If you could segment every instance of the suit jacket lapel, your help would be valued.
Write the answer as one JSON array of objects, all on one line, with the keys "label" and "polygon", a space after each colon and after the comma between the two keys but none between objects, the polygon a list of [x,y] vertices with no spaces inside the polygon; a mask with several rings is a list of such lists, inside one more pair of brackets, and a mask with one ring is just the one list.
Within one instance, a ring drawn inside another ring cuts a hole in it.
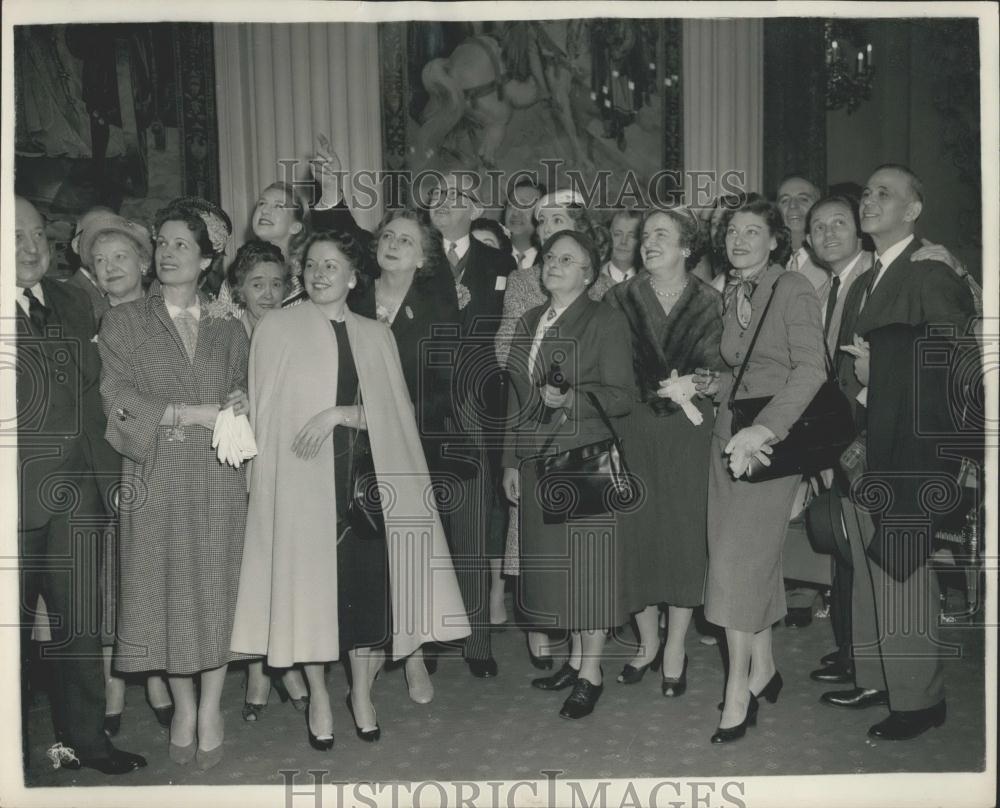
[{"label": "suit jacket lapel", "polygon": [[876,313],[883,309],[889,302],[897,298],[905,282],[910,265],[910,257],[921,246],[915,237],[904,251],[890,264],[879,281],[861,310],[857,321],[856,330],[859,334],[867,332],[873,326]]},{"label": "suit jacket lapel", "polygon": [[[192,361],[188,357],[187,351],[167,310],[158,282],[154,282],[148,291],[146,303],[153,316],[158,319],[172,339],[178,354],[179,362],[175,362],[178,378],[187,383],[190,392],[197,394],[197,388]],[[199,321],[199,337],[195,355],[197,360],[203,342],[205,342],[200,333],[207,317],[203,313]]]}]

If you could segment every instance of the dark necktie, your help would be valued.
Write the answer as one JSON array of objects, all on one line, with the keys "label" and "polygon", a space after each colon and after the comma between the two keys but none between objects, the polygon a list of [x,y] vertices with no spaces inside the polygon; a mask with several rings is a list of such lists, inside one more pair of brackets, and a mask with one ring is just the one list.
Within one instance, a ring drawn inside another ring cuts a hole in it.
[{"label": "dark necktie", "polygon": [[865,291],[861,306],[862,310],[867,303],[874,289],[882,268],[881,260],[876,260],[872,269],[872,276]]},{"label": "dark necktie", "polygon": [[23,292],[29,304],[29,318],[40,334],[44,336],[48,320],[49,309],[36,297],[30,289],[26,288]]},{"label": "dark necktie", "polygon": [[826,306],[824,328],[824,337],[828,336],[836,305],[840,282],[840,277],[835,275],[832,280],[827,302]]}]

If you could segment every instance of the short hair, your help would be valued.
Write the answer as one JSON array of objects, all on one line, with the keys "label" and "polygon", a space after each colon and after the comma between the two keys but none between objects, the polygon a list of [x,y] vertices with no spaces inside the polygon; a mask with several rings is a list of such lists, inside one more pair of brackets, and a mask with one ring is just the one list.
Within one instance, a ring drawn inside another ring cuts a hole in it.
[{"label": "short hair", "polygon": [[403,219],[415,222],[419,229],[424,260],[423,266],[417,269],[414,275],[414,282],[430,281],[436,277],[439,268],[447,264],[441,233],[428,222],[425,214],[416,208],[404,207],[387,212],[380,223],[371,242],[371,254],[366,266],[358,267],[359,274],[369,275],[373,279],[379,277],[381,270],[377,262],[377,246],[385,227],[393,221]]},{"label": "short hair", "polygon": [[[745,202],[738,208],[726,210],[720,222],[719,231],[719,237],[724,245],[725,234],[734,216],[739,213],[748,213],[756,215],[762,218],[768,228],[770,235],[776,239],[776,248],[770,252],[769,261],[784,266],[787,262],[791,254],[791,236],[789,228],[784,224],[783,217],[776,203],[758,194],[749,194]],[[727,265],[729,264],[727,252]]]},{"label": "short hair", "polygon": [[592,218],[588,210],[583,204],[574,201],[561,206],[573,222],[575,230],[586,235],[596,249],[601,263],[607,260],[610,254],[612,242],[609,229]]},{"label": "short hair", "polygon": [[607,225],[609,229],[613,226],[614,219],[621,216],[634,221],[640,222],[644,219],[644,215],[647,211],[643,209],[631,207],[621,207],[623,208],[612,209],[607,220]]},{"label": "short hair", "polygon": [[908,166],[902,164],[889,162],[880,165],[871,173],[873,174],[884,169],[889,169],[897,171],[903,174],[907,178],[912,194],[921,205],[924,201],[924,189],[922,181]]},{"label": "short hair", "polygon": [[232,234],[232,223],[230,217],[217,205],[207,200],[196,197],[181,197],[173,200],[156,213],[154,227],[157,235],[167,221],[181,221],[186,225],[193,235],[203,258],[215,258],[223,254],[224,248],[217,250],[210,237],[207,223],[201,214],[209,214],[219,219],[225,228],[227,237]]},{"label": "short hair", "polygon": [[813,188],[818,196],[822,196],[824,191],[810,178],[804,174],[796,172],[790,172],[783,176],[778,183],[774,193],[775,200],[777,199],[781,186],[792,179],[797,179],[802,180],[810,184]]},{"label": "short hair", "polygon": [[227,278],[234,303],[245,305],[241,289],[244,282],[251,271],[260,263],[276,263],[283,269],[286,292],[290,279],[290,272],[280,248],[268,242],[258,239],[253,239],[243,244],[237,252],[234,260],[227,272]]},{"label": "short hair", "polygon": [[295,221],[303,225],[298,234],[293,234],[289,240],[288,250],[289,254],[286,258],[290,260],[294,257],[298,257],[301,249],[308,238],[311,224],[310,209],[305,199],[292,184],[282,181],[275,181],[262,190],[261,194],[273,189],[281,191],[285,196],[285,205],[292,209]]},{"label": "short hair", "polygon": [[485,217],[480,217],[472,222],[470,228],[470,232],[477,230],[484,230],[489,232],[495,236],[499,244],[499,248],[502,252],[507,253],[511,252],[512,247],[510,239],[503,227],[499,222],[493,219]]},{"label": "short hair", "polygon": [[555,242],[562,238],[570,238],[582,249],[587,256],[590,265],[591,275],[586,285],[588,289],[595,283],[601,271],[602,259],[597,247],[591,238],[585,233],[575,230],[566,229],[556,232],[547,239],[540,252],[540,260],[544,260],[544,255],[548,254]]},{"label": "short hair", "polygon": [[691,209],[687,207],[669,208],[653,207],[646,210],[640,220],[640,234],[651,217],[658,214],[665,215],[677,225],[679,233],[679,246],[689,250],[689,254],[684,263],[685,269],[689,271],[696,266],[705,250],[706,246],[701,222]]},{"label": "short hair", "polygon": [[366,246],[355,234],[345,231],[331,229],[312,232],[302,247],[301,258],[303,270],[310,250],[316,243],[331,243],[346,257],[357,279],[358,287],[357,292],[368,285],[370,278],[366,271],[367,256]]},{"label": "short hair", "polygon": [[862,235],[860,219],[859,205],[857,201],[849,196],[840,194],[836,194],[823,197],[814,204],[807,214],[805,224],[805,229],[806,233],[810,233],[812,219],[815,212],[823,206],[831,204],[839,204],[843,205],[849,209],[853,218],[858,236]]}]

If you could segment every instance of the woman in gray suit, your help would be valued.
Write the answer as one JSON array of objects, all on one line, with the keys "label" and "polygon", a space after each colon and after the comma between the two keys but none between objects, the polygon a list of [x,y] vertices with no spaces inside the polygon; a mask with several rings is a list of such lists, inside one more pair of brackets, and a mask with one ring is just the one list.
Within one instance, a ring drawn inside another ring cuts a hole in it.
[{"label": "woman in gray suit", "polygon": [[534,680],[531,684],[546,691],[574,687],[559,715],[575,720],[591,713],[604,687],[600,662],[607,629],[627,621],[630,604],[620,595],[624,588],[612,580],[625,567],[617,559],[618,546],[615,513],[577,518],[558,524],[546,524],[537,490],[538,482],[535,460],[540,453],[559,452],[610,438],[610,432],[587,394],[591,393],[611,419],[631,411],[634,389],[628,325],[624,315],[604,303],[592,301],[586,292],[600,274],[600,259],[589,237],[566,229],[551,236],[542,248],[542,282],[550,300],[528,311],[520,320],[508,360],[511,384],[503,461],[505,494],[519,509],[523,611],[533,617],[539,629],[570,631],[571,656],[555,675]]},{"label": "woman in gray suit", "polygon": [[[773,661],[770,626],[786,614],[780,553],[799,476],[752,483],[741,479],[753,458],[768,465],[772,445],[784,439],[825,380],[820,303],[808,279],[782,269],[789,252],[790,235],[775,204],[756,196],[727,215],[722,224],[731,272],[726,288],[721,352],[730,372],[698,371],[699,391],[714,394],[721,404],[714,429],[709,476],[708,523],[709,564],[705,598],[705,618],[725,628],[729,650],[729,668],[721,722],[711,741],[717,744],[742,738],[748,725],[755,723],[759,694],[774,702],[783,683]],[[732,414],[727,404],[730,391],[772,293],[773,299],[735,398],[772,397],[750,426],[732,433]]]}]

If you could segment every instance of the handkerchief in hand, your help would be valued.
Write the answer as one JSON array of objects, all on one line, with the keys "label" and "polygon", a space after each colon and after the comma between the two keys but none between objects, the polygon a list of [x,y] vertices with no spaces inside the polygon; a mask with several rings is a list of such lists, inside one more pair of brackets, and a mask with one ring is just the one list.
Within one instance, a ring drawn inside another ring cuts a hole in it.
[{"label": "handkerchief in hand", "polygon": [[704,421],[701,413],[691,400],[697,394],[693,374],[679,377],[675,369],[669,378],[660,382],[661,389],[666,396],[679,405],[693,425],[699,425]]}]

